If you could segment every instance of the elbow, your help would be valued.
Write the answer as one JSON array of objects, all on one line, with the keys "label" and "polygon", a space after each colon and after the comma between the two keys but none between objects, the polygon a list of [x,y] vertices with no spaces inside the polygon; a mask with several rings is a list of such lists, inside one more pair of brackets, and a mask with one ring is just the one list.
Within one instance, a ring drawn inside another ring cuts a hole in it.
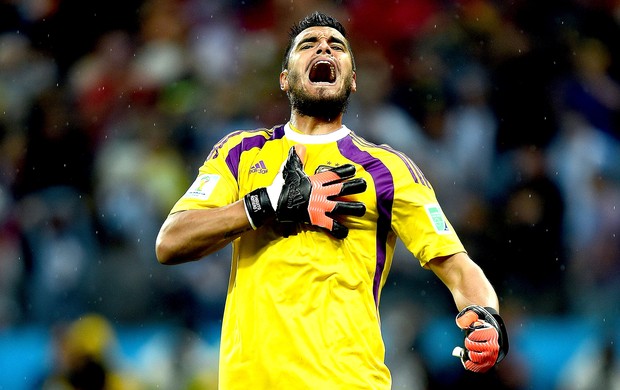
[{"label": "elbow", "polygon": [[158,262],[163,265],[172,265],[184,262],[180,259],[181,255],[182,243],[180,242],[178,237],[175,233],[174,224],[175,219],[168,217],[162,226],[156,238],[155,247],[155,254]]},{"label": "elbow", "polygon": [[156,257],[158,262],[163,265],[171,265],[179,263],[176,259],[176,252],[167,241],[160,236],[159,235],[156,242],[155,251]]},{"label": "elbow", "polygon": [[171,255],[171,251],[166,247],[162,244],[158,242],[156,245],[155,252],[157,260],[160,264],[167,265],[171,264],[172,257]]},{"label": "elbow", "polygon": [[155,252],[158,262],[163,265],[175,265],[197,260],[197,257],[185,252],[182,246],[174,240],[166,237],[161,232],[156,241]]}]

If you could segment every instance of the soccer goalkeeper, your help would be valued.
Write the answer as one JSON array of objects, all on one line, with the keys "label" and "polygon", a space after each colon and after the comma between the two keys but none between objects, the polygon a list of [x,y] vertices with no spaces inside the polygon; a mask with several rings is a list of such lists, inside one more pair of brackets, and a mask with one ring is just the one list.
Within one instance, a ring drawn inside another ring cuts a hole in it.
[{"label": "soccer goalkeeper", "polygon": [[173,207],[158,236],[156,247],[157,259],[164,264],[175,264],[200,259],[232,242],[233,252],[231,274],[221,332],[219,389],[390,389],[392,377],[384,361],[385,349],[379,322],[379,301],[391,264],[396,241],[399,237],[425,268],[432,270],[450,290],[458,310],[457,325],[465,331],[465,344],[457,352],[467,370],[486,372],[507,354],[508,342],[495,291],[479,267],[469,257],[438,203],[432,187],[420,170],[406,155],[385,145],[377,146],[361,138],[341,123],[350,94],[356,90],[355,62],[343,26],[325,14],[313,13],[292,28],[279,79],[281,89],[286,92],[292,108],[289,122],[271,129],[232,132],[216,144],[198,172],[196,180]]}]

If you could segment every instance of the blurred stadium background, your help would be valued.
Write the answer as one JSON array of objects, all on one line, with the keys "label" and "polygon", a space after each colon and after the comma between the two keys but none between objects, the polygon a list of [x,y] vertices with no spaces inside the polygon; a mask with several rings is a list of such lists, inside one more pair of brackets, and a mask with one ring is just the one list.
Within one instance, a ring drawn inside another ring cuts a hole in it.
[{"label": "blurred stadium background", "polygon": [[378,143],[387,143],[409,154],[425,173],[472,256],[483,267],[499,293],[512,341],[510,356],[489,376],[469,376],[449,353],[462,338],[453,321],[455,310],[446,290],[400,247],[382,299],[382,320],[395,389],[442,389],[470,386],[495,389],[620,389],[619,329],[620,286],[620,0],[515,1],[253,0],[0,0],[0,389],[68,389],[70,383],[94,387],[105,378],[109,389],[216,389],[219,326],[228,277],[229,248],[203,261],[175,267],[159,266],[154,255],[155,235],[172,204],[183,193],[212,146],[227,131],[285,123],[289,115],[287,100],[277,88],[281,57],[290,25],[315,8],[335,15],[347,26],[358,66],[358,92],[353,96],[345,121],[351,129]]}]

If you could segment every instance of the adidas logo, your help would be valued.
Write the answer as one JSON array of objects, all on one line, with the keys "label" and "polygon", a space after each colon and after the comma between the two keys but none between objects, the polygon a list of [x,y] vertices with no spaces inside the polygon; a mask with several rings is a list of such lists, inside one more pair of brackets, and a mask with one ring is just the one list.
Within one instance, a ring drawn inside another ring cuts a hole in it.
[{"label": "adidas logo", "polygon": [[257,173],[264,174],[268,172],[268,170],[263,160],[260,160],[260,161],[252,166],[249,171],[251,173]]}]

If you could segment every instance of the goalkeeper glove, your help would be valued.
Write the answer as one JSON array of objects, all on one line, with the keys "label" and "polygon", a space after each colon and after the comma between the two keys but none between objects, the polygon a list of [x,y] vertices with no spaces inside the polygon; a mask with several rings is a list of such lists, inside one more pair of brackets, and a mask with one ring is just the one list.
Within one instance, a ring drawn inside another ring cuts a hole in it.
[{"label": "goalkeeper glove", "polygon": [[273,183],[268,187],[261,187],[251,192],[244,197],[246,212],[253,228],[258,228],[275,217],[277,221],[284,223],[306,223],[326,229],[330,234],[337,238],[345,238],[348,234],[348,228],[331,217],[335,215],[346,215],[361,216],[365,214],[365,206],[362,202],[342,201],[333,200],[337,197],[360,193],[366,190],[366,182],[363,178],[352,179],[356,170],[352,164],[347,164],[337,167],[309,176],[303,170],[303,161],[305,157],[305,146],[297,145],[290,149],[288,157]]},{"label": "goalkeeper glove", "polygon": [[477,305],[473,305],[467,307],[460,311],[456,318],[457,325],[465,331],[464,349],[460,347],[456,347],[453,352],[454,356],[460,357],[463,365],[467,370],[475,372],[486,372],[502,360],[507,354],[509,347],[508,338],[504,322],[495,309],[488,307],[485,308]]}]

